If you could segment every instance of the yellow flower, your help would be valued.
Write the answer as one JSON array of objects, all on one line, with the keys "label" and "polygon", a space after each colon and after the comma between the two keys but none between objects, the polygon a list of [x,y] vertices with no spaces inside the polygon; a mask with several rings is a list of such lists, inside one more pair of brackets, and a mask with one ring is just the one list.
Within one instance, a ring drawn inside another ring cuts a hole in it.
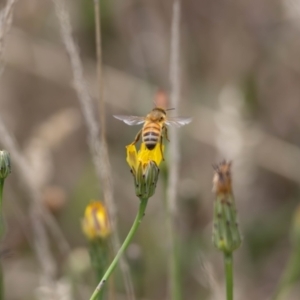
[{"label": "yellow flower", "polygon": [[102,202],[98,201],[93,201],[86,207],[83,220],[82,221],[82,229],[84,233],[88,239],[93,240],[100,238],[101,239],[105,239],[110,233],[111,232],[109,223],[108,216],[106,209]]},{"label": "yellow flower", "polygon": [[135,145],[131,144],[127,146],[126,145],[127,153],[127,162],[131,168],[132,169],[137,170],[139,164],[142,164],[143,168],[144,170],[146,166],[150,161],[151,161],[155,162],[158,167],[162,160],[162,151],[164,151],[164,147],[163,145],[161,149],[160,143],[157,143],[156,147],[152,150],[150,150],[146,147],[144,143],[142,143],[141,146],[140,150],[137,152]]},{"label": "yellow flower", "polygon": [[149,198],[154,194],[158,177],[159,171],[158,167],[162,160],[162,151],[164,151],[164,148],[159,142],[153,150],[148,150],[143,142],[139,151],[137,152],[135,145],[131,144],[126,147],[127,151],[127,157],[126,159],[131,169],[131,171],[134,177],[136,195],[141,198]]}]

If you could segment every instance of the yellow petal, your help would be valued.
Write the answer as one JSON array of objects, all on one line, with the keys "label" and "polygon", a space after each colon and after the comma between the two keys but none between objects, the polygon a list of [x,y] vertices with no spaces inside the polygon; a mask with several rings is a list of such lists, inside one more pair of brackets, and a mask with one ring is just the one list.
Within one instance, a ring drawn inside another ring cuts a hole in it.
[{"label": "yellow petal", "polygon": [[137,170],[138,162],[138,158],[136,149],[135,145],[129,144],[131,145],[126,146],[127,154],[126,160],[129,165],[131,169]]},{"label": "yellow petal", "polygon": [[151,150],[147,149],[144,143],[142,143],[141,146],[141,148],[138,153],[138,159],[142,164],[143,166],[149,163],[149,161],[154,161],[158,167],[162,160],[162,151],[164,151],[164,146],[161,147],[161,144],[159,143],[156,144],[155,148]]}]

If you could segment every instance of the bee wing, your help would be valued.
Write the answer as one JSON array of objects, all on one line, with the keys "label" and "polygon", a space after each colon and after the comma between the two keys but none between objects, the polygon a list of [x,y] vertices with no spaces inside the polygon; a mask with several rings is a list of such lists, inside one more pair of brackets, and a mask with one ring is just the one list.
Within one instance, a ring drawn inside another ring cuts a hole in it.
[{"label": "bee wing", "polygon": [[167,119],[165,123],[166,123],[166,125],[179,127],[189,124],[192,120],[192,118],[178,117],[171,117]]},{"label": "bee wing", "polygon": [[145,122],[145,117],[136,116],[120,115],[113,115],[115,118],[122,121],[128,125],[132,126],[133,125],[137,125],[141,124]]}]

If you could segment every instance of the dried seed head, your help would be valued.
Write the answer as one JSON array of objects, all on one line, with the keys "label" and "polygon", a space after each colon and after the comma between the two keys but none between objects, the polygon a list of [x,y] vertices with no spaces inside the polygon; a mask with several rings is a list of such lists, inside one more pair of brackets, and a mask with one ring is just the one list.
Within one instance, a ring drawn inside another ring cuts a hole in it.
[{"label": "dried seed head", "polygon": [[231,181],[232,183],[231,174],[231,166],[232,162],[230,161],[224,161],[217,165],[213,165],[215,172],[213,179],[213,191],[217,194],[229,194],[232,192],[232,188]]},{"label": "dried seed head", "polygon": [[226,253],[231,253],[240,246],[241,242],[241,238],[239,230],[237,224],[237,214],[235,206],[235,202],[234,197],[232,193],[231,180],[231,173],[230,169],[231,165],[231,162],[222,161],[219,165],[214,166],[215,172],[213,179],[213,190],[216,194],[216,198],[214,202],[214,218],[213,235],[212,237],[214,245],[220,250]]}]

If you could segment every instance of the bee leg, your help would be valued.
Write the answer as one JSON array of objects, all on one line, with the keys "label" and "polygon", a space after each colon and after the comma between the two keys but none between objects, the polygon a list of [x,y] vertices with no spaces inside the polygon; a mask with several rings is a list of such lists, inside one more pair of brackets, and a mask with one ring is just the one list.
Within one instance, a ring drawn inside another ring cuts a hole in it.
[{"label": "bee leg", "polygon": [[164,133],[165,137],[168,141],[169,143],[170,141],[168,137],[168,132],[167,127],[164,127]]},{"label": "bee leg", "polygon": [[142,130],[140,130],[137,134],[134,140],[131,144],[131,145],[135,145],[139,140],[141,136]]},{"label": "bee leg", "polygon": [[165,158],[164,160],[163,147],[163,138],[161,134],[160,141],[160,150],[162,155],[162,159],[164,162]]}]

